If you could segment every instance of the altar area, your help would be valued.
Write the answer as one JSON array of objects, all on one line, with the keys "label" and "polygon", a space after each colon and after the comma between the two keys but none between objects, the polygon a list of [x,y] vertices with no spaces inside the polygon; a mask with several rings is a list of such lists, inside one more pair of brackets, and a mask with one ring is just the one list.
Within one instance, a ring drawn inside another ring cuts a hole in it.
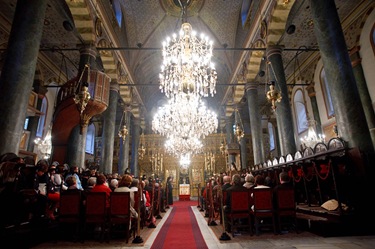
[{"label": "altar area", "polygon": [[189,201],[190,199],[190,184],[179,184],[179,200],[182,201]]}]

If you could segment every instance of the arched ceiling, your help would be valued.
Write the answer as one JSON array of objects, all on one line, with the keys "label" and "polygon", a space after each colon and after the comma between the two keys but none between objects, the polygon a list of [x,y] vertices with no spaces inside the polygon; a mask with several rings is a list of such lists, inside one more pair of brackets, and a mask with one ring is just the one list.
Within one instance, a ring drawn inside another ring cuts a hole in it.
[{"label": "arched ceiling", "polygon": [[[84,43],[91,43],[100,49],[100,56],[105,72],[118,81],[123,102],[133,105],[137,114],[146,118],[153,115],[153,111],[165,98],[159,89],[159,74],[162,57],[161,44],[164,39],[179,30],[182,22],[179,0],[127,1],[117,1],[124,17],[119,28],[110,1],[84,0],[75,0],[57,1],[49,0],[46,13],[44,30],[41,44],[42,58],[46,63],[39,65],[42,79],[48,83],[52,78],[56,79],[62,72],[67,80],[76,76],[79,59],[79,51],[75,49]],[[246,98],[243,100],[245,82],[254,82],[266,83],[266,76],[260,77],[258,72],[264,69],[264,49],[270,44],[282,45],[286,50],[282,53],[287,80],[291,78],[296,65],[294,59],[299,52],[298,59],[301,64],[315,53],[317,46],[309,4],[306,0],[297,1],[289,0],[268,1],[256,0],[190,0],[187,10],[187,20],[198,33],[204,33],[214,41],[214,49],[213,58],[218,74],[217,92],[214,97],[207,97],[207,103],[210,108],[215,110],[222,116],[229,115],[234,105],[239,103],[246,107]],[[12,19],[16,4],[14,0],[0,0],[1,17],[0,30],[0,47],[5,49],[10,31]],[[340,19],[344,22],[356,8],[372,1],[335,0]],[[259,109],[266,104],[264,84],[259,84]],[[245,25],[241,23],[241,9],[245,1],[250,6]],[[114,50],[103,51],[103,47],[110,47]],[[294,32],[289,32],[290,27],[295,27]]]}]

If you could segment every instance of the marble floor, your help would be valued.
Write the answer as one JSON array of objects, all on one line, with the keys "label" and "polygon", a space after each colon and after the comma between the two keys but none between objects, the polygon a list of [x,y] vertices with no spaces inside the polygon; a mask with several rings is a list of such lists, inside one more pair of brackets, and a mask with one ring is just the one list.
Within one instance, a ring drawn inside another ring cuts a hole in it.
[{"label": "marble floor", "polygon": [[[323,249],[355,249],[360,248],[375,249],[375,236],[368,236],[324,237],[305,231],[298,233],[292,233],[284,235],[267,235],[251,236],[247,234],[239,235],[226,241],[217,239],[218,229],[222,226],[208,226],[207,221],[202,213],[195,205],[192,208],[198,222],[199,226],[207,245],[211,249],[272,249],[276,248],[291,249],[310,249],[314,248]],[[113,249],[130,248],[134,249],[141,248],[150,248],[159,231],[170,213],[172,207],[163,214],[163,218],[159,220],[156,228],[152,229],[144,228],[141,234],[141,238],[145,241],[141,244],[135,244],[130,240],[128,244],[121,240],[112,240],[108,243],[103,243],[92,241],[86,241],[83,243],[77,243],[64,241],[46,242],[33,247],[42,249],[53,248],[102,248]]]}]

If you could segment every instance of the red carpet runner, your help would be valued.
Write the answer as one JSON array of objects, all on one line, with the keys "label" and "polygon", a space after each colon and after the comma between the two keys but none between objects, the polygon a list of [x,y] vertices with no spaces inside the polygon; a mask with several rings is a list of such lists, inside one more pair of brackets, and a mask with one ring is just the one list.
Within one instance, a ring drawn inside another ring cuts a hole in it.
[{"label": "red carpet runner", "polygon": [[203,238],[191,207],[197,205],[197,201],[177,201],[170,207],[173,207],[168,217],[163,226],[156,237],[154,242],[151,247],[151,249],[177,249],[181,248],[186,249],[208,249],[208,248]]}]

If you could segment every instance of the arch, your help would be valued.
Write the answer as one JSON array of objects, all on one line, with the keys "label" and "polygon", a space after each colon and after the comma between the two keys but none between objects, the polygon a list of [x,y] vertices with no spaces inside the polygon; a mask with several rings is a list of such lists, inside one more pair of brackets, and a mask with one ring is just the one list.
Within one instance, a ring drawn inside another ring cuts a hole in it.
[{"label": "arch", "polygon": [[267,38],[267,44],[270,45],[277,45],[284,32],[285,28],[288,18],[290,12],[295,1],[296,0],[277,0],[272,15],[272,17],[268,25]]}]

